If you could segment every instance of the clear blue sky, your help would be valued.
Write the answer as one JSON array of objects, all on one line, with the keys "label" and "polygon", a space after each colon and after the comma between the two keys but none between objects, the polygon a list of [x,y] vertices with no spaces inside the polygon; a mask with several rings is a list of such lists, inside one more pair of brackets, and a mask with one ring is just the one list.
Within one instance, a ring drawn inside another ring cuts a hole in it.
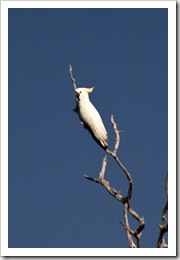
[{"label": "clear blue sky", "polygon": [[[123,130],[118,156],[132,175],[134,182],[134,191],[132,199],[132,205],[137,212],[144,217],[146,226],[143,232],[141,243],[142,247],[154,247],[158,237],[159,231],[157,224],[161,222],[161,213],[166,201],[164,190],[164,181],[168,167],[168,90],[168,26],[168,9],[9,9],[9,74],[8,78],[9,88],[9,206],[9,247],[56,248],[63,247],[88,247],[92,248],[101,247],[129,247],[124,229],[118,221],[123,221],[123,206],[106,192],[102,186],[84,179],[83,174],[98,177],[105,152],[96,143],[80,123],[78,116],[72,110],[75,106],[73,87],[68,72],[68,63],[73,65],[73,73],[79,87],[96,87],[89,98],[100,112],[109,135],[109,149],[113,148],[115,140],[109,116],[113,115],[120,131]],[[111,185],[125,195],[127,191],[128,183],[123,173],[109,156],[105,177]]]}]

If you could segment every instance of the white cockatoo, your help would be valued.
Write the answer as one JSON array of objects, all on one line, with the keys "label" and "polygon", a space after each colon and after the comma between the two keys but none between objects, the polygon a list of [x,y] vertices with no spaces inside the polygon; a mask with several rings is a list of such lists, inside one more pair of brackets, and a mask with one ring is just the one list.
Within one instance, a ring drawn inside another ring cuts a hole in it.
[{"label": "white cockatoo", "polygon": [[95,140],[102,148],[106,150],[108,146],[108,135],[100,115],[94,106],[91,102],[89,98],[89,94],[87,93],[91,93],[93,91],[94,87],[90,88],[77,88],[75,91],[77,105],[74,111],[78,113],[80,119],[85,128],[88,129],[92,136]]}]

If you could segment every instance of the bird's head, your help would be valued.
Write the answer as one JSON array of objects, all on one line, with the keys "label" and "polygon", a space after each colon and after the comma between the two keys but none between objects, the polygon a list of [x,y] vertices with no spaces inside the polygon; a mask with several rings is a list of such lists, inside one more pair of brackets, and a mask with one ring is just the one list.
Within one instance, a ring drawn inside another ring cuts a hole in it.
[{"label": "bird's head", "polygon": [[88,93],[91,93],[93,91],[94,87],[90,88],[77,88],[75,92],[76,100],[77,101],[79,101],[85,99],[89,99],[89,97]]}]

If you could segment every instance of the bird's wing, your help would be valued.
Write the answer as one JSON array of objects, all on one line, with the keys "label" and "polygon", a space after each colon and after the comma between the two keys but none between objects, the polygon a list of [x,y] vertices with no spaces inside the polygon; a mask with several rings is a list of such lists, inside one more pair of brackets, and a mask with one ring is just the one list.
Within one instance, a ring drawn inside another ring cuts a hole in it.
[{"label": "bird's wing", "polygon": [[88,129],[92,136],[103,148],[107,147],[107,142],[108,138],[107,136],[107,132],[104,125],[100,115],[96,109],[90,101],[87,105],[87,102],[84,106],[84,104],[81,105],[79,113],[80,118],[83,122],[84,123],[84,127]]}]

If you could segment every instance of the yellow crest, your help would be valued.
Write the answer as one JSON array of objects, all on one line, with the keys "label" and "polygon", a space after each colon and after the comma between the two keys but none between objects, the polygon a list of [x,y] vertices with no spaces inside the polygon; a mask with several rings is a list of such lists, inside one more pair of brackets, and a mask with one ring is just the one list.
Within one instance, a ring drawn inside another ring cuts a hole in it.
[{"label": "yellow crest", "polygon": [[93,91],[94,87],[90,87],[92,88],[85,88],[85,89],[87,93],[91,93]]}]

